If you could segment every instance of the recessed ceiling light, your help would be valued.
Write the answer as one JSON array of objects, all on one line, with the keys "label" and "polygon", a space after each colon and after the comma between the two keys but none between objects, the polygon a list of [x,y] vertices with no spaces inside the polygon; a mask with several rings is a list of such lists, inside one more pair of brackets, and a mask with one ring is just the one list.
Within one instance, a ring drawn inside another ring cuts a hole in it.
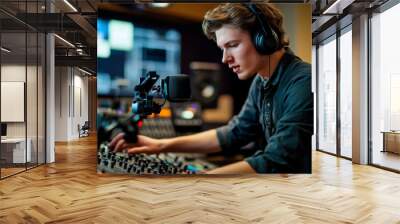
[{"label": "recessed ceiling light", "polygon": [[78,67],[78,71],[79,70],[84,73],[90,76],[94,75],[93,74],[85,70]]},{"label": "recessed ceiling light", "polygon": [[53,35],[68,45],[74,48],[75,48],[75,45],[74,45],[70,42],[60,36],[56,34]]},{"label": "recessed ceiling light", "polygon": [[342,14],[344,9],[354,2],[356,0],[335,0],[330,6],[324,10],[322,14],[326,15],[329,14]]},{"label": "recessed ceiling light", "polygon": [[64,1],[73,11],[78,12],[78,10],[69,2],[67,1],[69,0],[64,0]]},{"label": "recessed ceiling light", "polygon": [[12,51],[4,47],[1,47],[1,51],[3,51],[7,53],[10,53]]}]

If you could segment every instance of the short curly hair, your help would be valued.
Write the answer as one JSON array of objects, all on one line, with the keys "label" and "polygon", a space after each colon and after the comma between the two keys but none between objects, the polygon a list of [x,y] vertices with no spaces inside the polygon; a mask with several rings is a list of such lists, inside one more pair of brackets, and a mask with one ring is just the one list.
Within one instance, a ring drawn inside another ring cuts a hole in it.
[{"label": "short curly hair", "polygon": [[[208,11],[205,15],[203,20],[202,27],[204,34],[210,39],[216,41],[216,37],[215,32],[223,26],[226,25],[230,25],[247,31],[251,33],[258,25],[256,17],[244,4],[236,3],[227,3],[219,5],[215,8]],[[289,45],[289,41],[285,34],[285,31],[283,27],[283,17],[281,12],[277,8],[270,4],[251,3],[257,6],[264,15],[268,23],[271,27],[277,34],[279,39],[280,46],[284,47]]]}]

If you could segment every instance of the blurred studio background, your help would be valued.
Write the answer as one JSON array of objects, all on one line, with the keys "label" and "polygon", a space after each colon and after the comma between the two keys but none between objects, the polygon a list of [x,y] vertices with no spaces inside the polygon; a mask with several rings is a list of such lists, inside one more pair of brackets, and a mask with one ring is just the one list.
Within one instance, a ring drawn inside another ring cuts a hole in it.
[{"label": "blurred studio background", "polygon": [[[114,106],[128,113],[133,94],[134,85],[139,83],[139,77],[146,72],[154,70],[163,77],[168,75],[185,74],[190,75],[193,99],[201,105],[203,123],[226,123],[235,114],[239,112],[246,97],[249,86],[252,80],[240,81],[230,69],[221,63],[222,55],[220,50],[213,41],[207,39],[201,30],[201,22],[206,11],[215,7],[218,4],[193,4],[155,3],[151,4],[126,4],[122,5],[108,4],[99,4],[98,21],[98,74],[98,101],[99,108]],[[305,61],[311,63],[311,9],[309,4],[280,4],[275,5],[284,13],[284,26],[290,41],[290,48],[301,58]],[[126,98],[127,102],[121,102]]]}]

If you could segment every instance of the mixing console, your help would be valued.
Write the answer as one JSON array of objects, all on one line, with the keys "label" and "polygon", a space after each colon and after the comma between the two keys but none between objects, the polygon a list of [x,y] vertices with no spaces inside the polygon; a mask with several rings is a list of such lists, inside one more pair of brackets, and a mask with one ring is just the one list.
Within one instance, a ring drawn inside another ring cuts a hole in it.
[{"label": "mixing console", "polygon": [[107,144],[101,144],[98,153],[98,165],[97,167],[98,171],[109,173],[121,173],[137,175],[144,174],[169,175],[174,174],[194,174],[203,172],[210,169],[215,168],[215,165],[196,158],[185,156],[180,156],[170,153],[164,153],[156,155],[138,154],[128,155],[130,154],[119,152],[115,153],[110,151]]},{"label": "mixing console", "polygon": [[154,138],[169,138],[176,137],[178,133],[176,133],[171,119],[167,118],[149,118],[147,119],[143,119],[143,124],[139,131],[140,134],[143,135]]}]

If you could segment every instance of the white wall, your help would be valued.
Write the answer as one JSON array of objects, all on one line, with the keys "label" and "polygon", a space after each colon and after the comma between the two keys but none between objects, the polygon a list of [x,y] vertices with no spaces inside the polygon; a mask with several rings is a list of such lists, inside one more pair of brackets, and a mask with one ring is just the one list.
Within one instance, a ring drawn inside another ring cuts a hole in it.
[{"label": "white wall", "polygon": [[[11,64],[9,65],[2,65],[1,68],[1,81],[18,81],[27,83],[26,82],[25,77],[26,73],[26,69],[25,65]],[[7,136],[10,137],[25,137],[25,122],[7,122]],[[34,68],[33,66],[28,66],[27,71],[28,69],[28,74],[31,73]],[[33,93],[28,92],[26,96],[33,96]],[[7,110],[7,108],[1,108],[1,110]],[[35,97],[36,95],[36,90],[35,92]],[[30,120],[29,117],[28,120]]]},{"label": "white wall", "polygon": [[55,112],[56,126],[55,141],[67,141],[79,138],[78,128],[78,124],[83,125],[85,121],[88,121],[88,78],[81,72],[75,68],[69,67],[56,67],[56,82],[55,105]]},{"label": "white wall", "polygon": [[68,102],[69,98],[68,93],[69,82],[68,71],[68,67],[56,67],[55,70],[55,141],[64,141],[68,140],[68,116],[69,118],[68,109],[69,105]]}]

